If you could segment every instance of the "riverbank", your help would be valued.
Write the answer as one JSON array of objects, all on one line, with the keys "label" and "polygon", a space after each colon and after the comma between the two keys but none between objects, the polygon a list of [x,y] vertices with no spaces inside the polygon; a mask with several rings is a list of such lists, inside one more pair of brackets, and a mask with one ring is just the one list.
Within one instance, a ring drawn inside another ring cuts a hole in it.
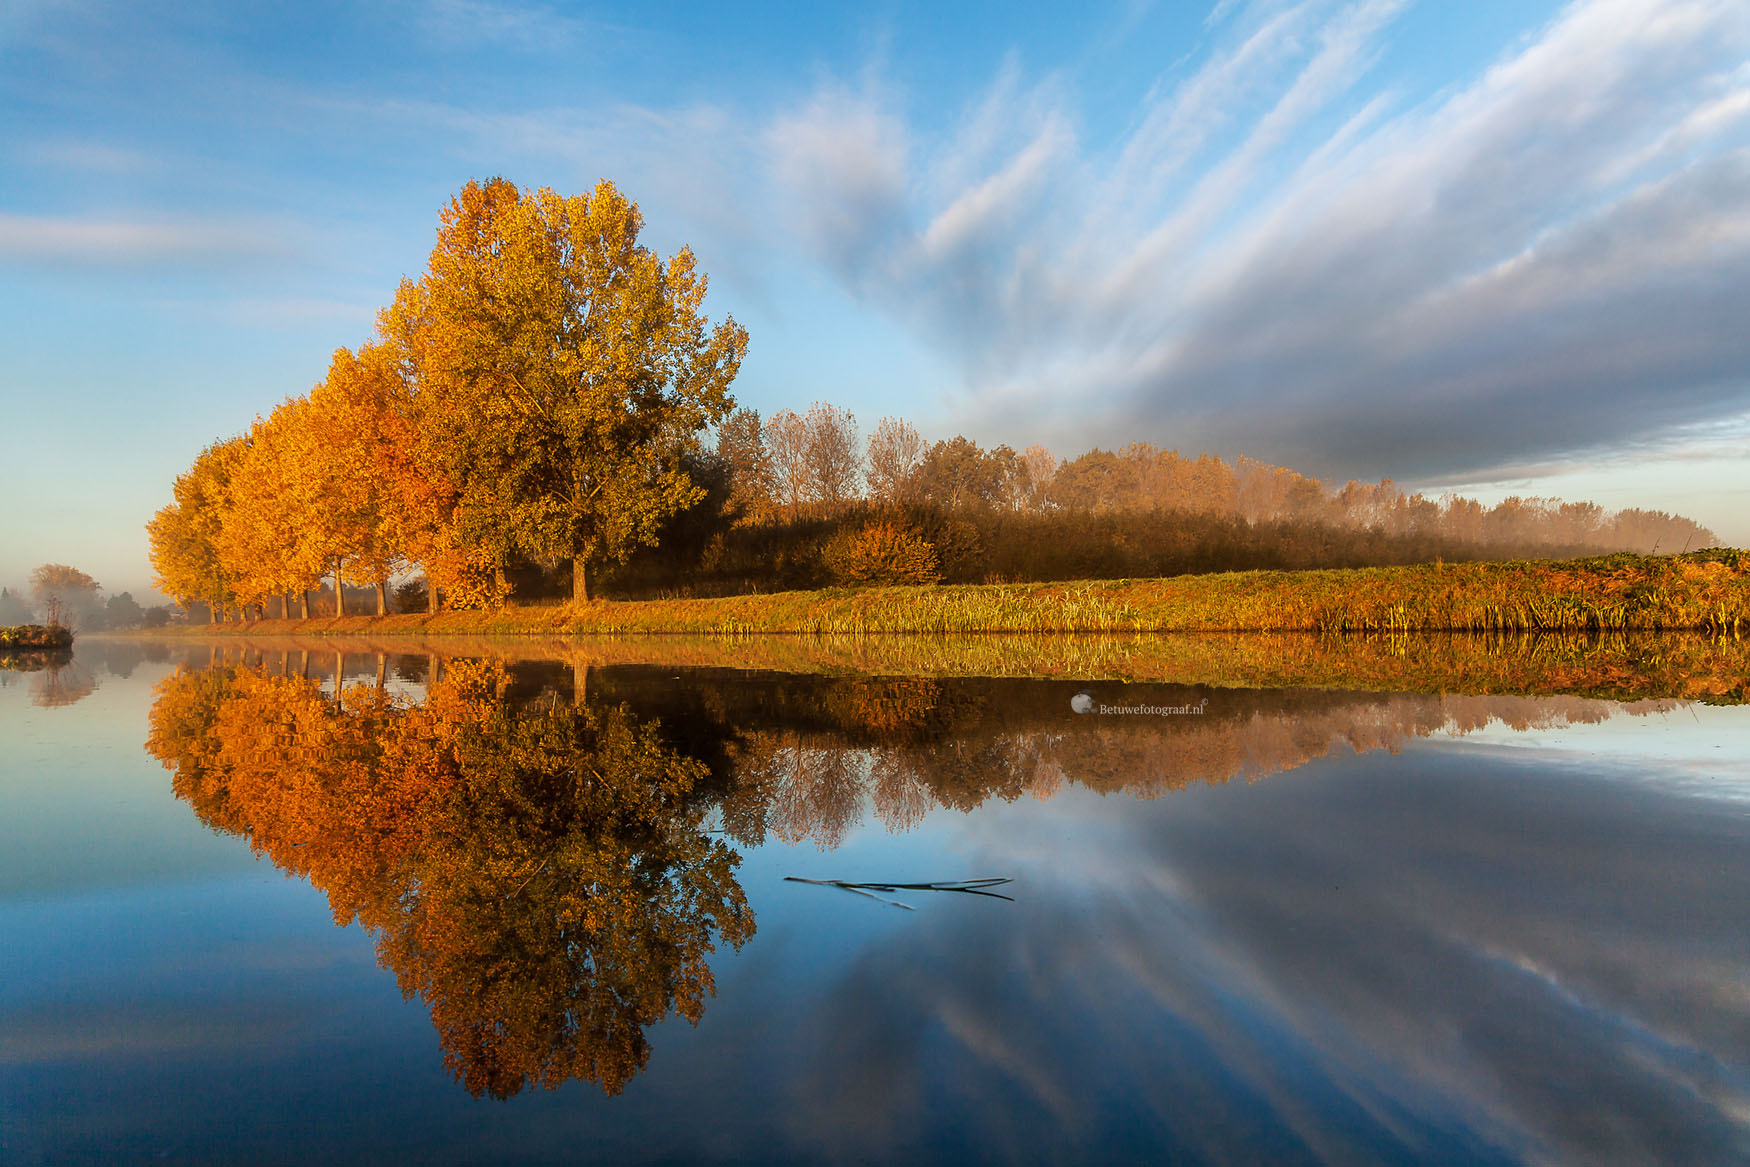
[{"label": "riverbank", "polygon": [[[1675,698],[1733,705],[1750,702],[1750,638],[1721,638],[1698,633],[1325,635],[1313,633],[891,636],[634,636],[614,637],[339,635],[301,636],[284,633],[249,636],[179,636],[172,642],[180,657],[208,666],[244,663],[273,673],[385,675],[415,657],[429,658],[423,676],[444,659],[560,664],[576,674],[595,668],[638,667],[749,670],[847,677],[1020,678],[1125,684],[1151,682],[1240,689],[1281,688],[1486,695],[1567,695],[1620,700]],[[120,637],[96,639],[91,650],[168,654],[172,645]]]},{"label": "riverbank", "polygon": [[1492,633],[1695,631],[1732,636],[1750,632],[1750,556],[1733,548],[1672,556],[1616,555],[1577,560],[1450,564],[1286,572],[1236,572],[1142,580],[838,589],[699,599],[624,601],[300,620],[262,620],[186,628],[201,635],[546,635],[916,635],[1180,632],[1469,632]]}]

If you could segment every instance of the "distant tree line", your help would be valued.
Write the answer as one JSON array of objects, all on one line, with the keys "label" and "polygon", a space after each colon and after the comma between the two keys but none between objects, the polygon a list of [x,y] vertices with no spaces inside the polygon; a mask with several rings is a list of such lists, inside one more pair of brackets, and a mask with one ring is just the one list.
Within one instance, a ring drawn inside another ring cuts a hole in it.
[{"label": "distant tree line", "polygon": [[177,614],[169,605],[143,607],[126,591],[104,598],[101,585],[87,573],[68,565],[49,563],[34,570],[29,591],[0,587],[0,627],[33,623],[71,628],[79,631],[118,630],[159,627],[171,622]]},{"label": "distant tree line", "polygon": [[853,415],[839,407],[818,403],[804,414],[782,409],[766,420],[750,409],[736,410],[719,428],[717,446],[698,466],[709,493],[706,504],[673,520],[659,547],[637,553],[609,584],[619,594],[717,593],[872,582],[971,582],[1162,576],[1194,571],[1382,565],[1445,560],[1565,557],[1613,551],[1675,552],[1717,545],[1712,532],[1687,518],[1639,508],[1610,513],[1593,503],[1513,496],[1492,507],[1451,494],[1436,499],[1400,490],[1391,480],[1331,487],[1296,471],[1246,458],[1190,457],[1141,441],[1115,451],[1096,449],[1062,461],[1043,446],[986,448],[963,436],[928,443],[903,419],[885,417],[863,441]]}]

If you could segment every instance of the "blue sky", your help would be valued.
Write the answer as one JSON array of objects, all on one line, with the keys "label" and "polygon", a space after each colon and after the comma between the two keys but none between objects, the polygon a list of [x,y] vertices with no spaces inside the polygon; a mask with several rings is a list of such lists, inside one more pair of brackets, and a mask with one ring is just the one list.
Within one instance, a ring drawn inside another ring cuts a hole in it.
[{"label": "blue sky", "polygon": [[1050,445],[1062,454],[1144,438],[1189,452],[1247,453],[1335,479],[1390,477],[1430,489],[1565,495],[1690,513],[1740,545],[1750,532],[1750,11],[1738,0],[1588,0],[1565,4],[1313,0],[1184,4],[792,5],[236,4],[13,0],[0,14],[0,390],[8,442],[0,468],[0,582],[17,584],[40,561],[74,562],[117,591],[148,583],[143,525],[198,449],[320,378],[332,348],[362,340],[399,278],[422,268],[441,202],[470,176],[578,191],[608,176],[643,205],[654,246],[692,245],[712,280],[713,313],[733,312],[753,336],[737,396],[764,412],[826,398],[853,409],[866,430],[887,413],[911,417],[927,435]]}]

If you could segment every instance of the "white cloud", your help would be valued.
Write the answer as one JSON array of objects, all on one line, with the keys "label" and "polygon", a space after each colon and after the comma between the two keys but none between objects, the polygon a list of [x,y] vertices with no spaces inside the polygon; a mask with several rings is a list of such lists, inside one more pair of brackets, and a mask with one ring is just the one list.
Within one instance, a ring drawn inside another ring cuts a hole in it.
[{"label": "white cloud", "polygon": [[1428,476],[1547,456],[1743,411],[1750,403],[1750,336],[1741,324],[1750,281],[1750,157],[1736,149],[1747,114],[1742,60],[1750,45],[1750,10],[1729,0],[1580,0],[1481,73],[1412,106],[1366,82],[1402,6],[1394,0],[1337,4],[1311,0],[1212,13],[1216,43],[1188,78],[1153,89],[1120,142],[1105,151],[1079,145],[1077,110],[1057,82],[1029,87],[1011,65],[939,143],[901,117],[895,94],[829,87],[773,122],[774,179],[795,203],[793,238],[859,292],[959,359],[966,380],[962,422],[980,435],[1115,441],[1138,436],[1278,458],[1317,472]]},{"label": "white cloud", "polygon": [[777,182],[794,197],[799,216],[795,232],[843,278],[854,284],[868,283],[883,269],[893,269],[893,252],[904,247],[910,135],[897,117],[885,111],[877,100],[831,87],[817,94],[805,107],[775,119],[765,141]]},{"label": "white cloud", "polygon": [[149,263],[170,263],[192,265],[224,265],[269,256],[284,256],[289,249],[284,230],[261,224],[217,223],[205,220],[110,220],[22,215],[0,212],[0,262],[82,266],[123,267]]}]

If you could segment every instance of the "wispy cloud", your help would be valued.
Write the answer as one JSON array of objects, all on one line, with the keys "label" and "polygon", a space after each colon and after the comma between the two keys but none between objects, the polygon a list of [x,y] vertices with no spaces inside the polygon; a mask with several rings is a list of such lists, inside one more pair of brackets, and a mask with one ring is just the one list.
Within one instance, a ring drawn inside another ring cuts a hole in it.
[{"label": "wispy cloud", "polygon": [[127,267],[154,262],[196,266],[222,266],[269,257],[284,257],[292,251],[284,229],[262,224],[223,223],[199,220],[109,220],[22,215],[0,212],[0,262],[105,267]]},{"label": "wispy cloud", "polygon": [[855,290],[956,355],[967,381],[962,421],[982,433],[1001,432],[1013,417],[1074,440],[1155,439],[1265,454],[1328,473],[1453,473],[1554,454],[1743,411],[1750,403],[1750,332],[1741,325],[1750,286],[1750,120],[1742,62],[1750,43],[1750,10],[1730,0],[1579,0],[1481,73],[1412,106],[1369,78],[1402,6],[1395,0],[1218,6],[1210,21],[1213,46],[1188,76],[1155,87],[1115,147],[1083,147],[1070,95],[1000,76],[965,121],[1020,127],[974,167],[905,120],[895,94],[829,85],[771,124],[775,180],[794,202],[795,239]]},{"label": "wispy cloud", "polygon": [[132,148],[91,141],[62,139],[41,142],[28,149],[29,156],[36,162],[63,169],[115,175],[141,173],[156,169],[161,165],[159,160],[147,152]]},{"label": "wispy cloud", "polygon": [[571,47],[590,27],[586,22],[567,15],[548,5],[523,5],[485,0],[426,0],[416,6],[418,25],[432,40],[447,46],[475,48],[484,42],[527,50],[557,51]]}]

